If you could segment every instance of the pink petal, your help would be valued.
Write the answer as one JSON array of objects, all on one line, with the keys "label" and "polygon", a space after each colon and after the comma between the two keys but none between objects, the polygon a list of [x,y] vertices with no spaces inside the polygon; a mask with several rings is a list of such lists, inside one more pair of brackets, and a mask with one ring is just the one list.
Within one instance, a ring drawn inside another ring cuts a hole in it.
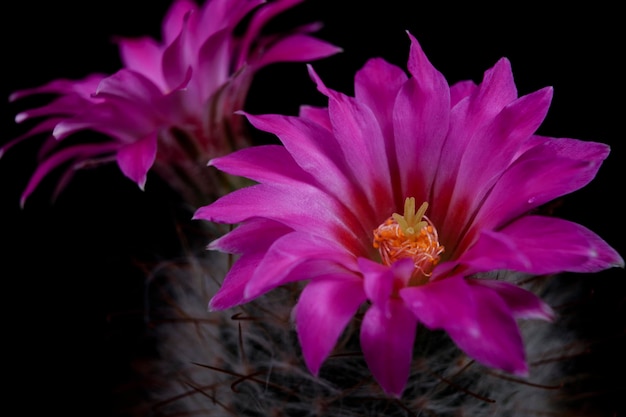
[{"label": "pink petal", "polygon": [[56,125],[52,134],[58,139],[62,139],[81,130],[93,130],[104,134],[122,143],[129,143],[134,142],[159,129],[166,122],[160,119],[160,115],[154,106],[158,106],[158,101],[146,102],[145,100],[133,101],[130,97],[126,98],[111,96],[101,103],[89,106],[81,113],[66,119]]},{"label": "pink petal", "polygon": [[72,146],[54,153],[39,164],[34,172],[20,198],[20,206],[24,206],[26,200],[46,175],[59,166],[70,161],[75,160],[81,161],[94,155],[101,155],[105,153],[114,151],[117,147],[117,144],[88,144]]},{"label": "pink petal", "polygon": [[412,260],[407,258],[397,261],[390,267],[381,264],[366,258],[358,258],[358,265],[363,277],[363,282],[366,295],[374,304],[385,305],[390,297],[401,288],[407,285],[414,270],[414,265]]},{"label": "pink petal", "polygon": [[498,228],[515,218],[557,198],[577,190],[588,184],[596,175],[603,161],[609,155],[609,147],[604,144],[568,139],[543,138],[541,142],[521,155],[500,178],[483,204],[473,223],[483,228]]},{"label": "pink petal", "polygon": [[163,52],[163,57],[161,63],[161,68],[167,89],[166,93],[179,87],[189,76],[193,63],[188,55],[190,53],[186,46],[187,38],[192,35],[188,31],[183,29],[175,39],[167,47]]},{"label": "pink petal", "polygon": [[142,105],[152,107],[152,103],[164,95],[152,81],[142,74],[126,69],[122,69],[101,81],[96,92],[96,96],[110,98],[114,97],[121,98],[135,102],[137,106]]},{"label": "pink petal", "polygon": [[117,40],[121,58],[125,68],[141,74],[153,82],[162,91],[166,91],[166,85],[161,70],[161,63],[162,53],[160,45],[154,39],[147,37],[144,37],[135,39],[121,38]]},{"label": "pink petal", "polygon": [[29,119],[47,116],[62,116],[69,117],[82,112],[87,108],[94,105],[93,100],[88,100],[75,94],[68,94],[57,98],[43,106],[21,112],[15,116],[16,123],[21,123]]},{"label": "pink petal", "polygon": [[258,62],[254,63],[259,67],[265,66],[273,63],[284,62],[306,62],[327,57],[342,51],[342,49],[329,43],[313,37],[303,34],[296,33],[290,36],[286,36],[271,45],[261,56]]},{"label": "pink petal", "polygon": [[137,183],[142,190],[144,189],[148,171],[155,161],[157,150],[157,134],[153,133],[135,142],[120,147],[117,153],[117,161],[120,168],[125,175],[132,180]]},{"label": "pink petal", "polygon": [[496,291],[481,285],[469,285],[461,276],[433,282],[421,286],[404,288],[400,293],[407,306],[421,322],[431,329],[444,329],[458,346],[471,357],[486,365],[519,375],[525,375],[527,370],[522,339],[512,312]]},{"label": "pink petal", "polygon": [[473,81],[469,80],[465,80],[456,83],[450,87],[450,94],[451,98],[450,103],[453,108],[458,102],[474,93],[478,87]]},{"label": "pink petal", "polygon": [[540,319],[550,321],[554,319],[555,314],[551,307],[541,300],[538,296],[533,293],[508,282],[485,279],[468,279],[467,283],[471,285],[481,285],[494,290],[512,312],[515,318],[528,319]]},{"label": "pink petal", "polygon": [[[232,32],[234,28],[245,16],[259,5],[266,3],[266,0],[211,0],[203,4],[200,17],[196,28],[197,38],[201,40],[205,40],[219,30],[226,29]],[[251,35],[251,27],[247,26],[243,35],[245,37],[252,36],[258,40],[258,33]],[[255,20],[256,16],[268,7],[264,6],[255,11],[250,20]],[[248,49],[242,48],[246,53]],[[278,2],[271,2],[272,5]]]},{"label": "pink petal", "polygon": [[377,120],[384,138],[385,150],[388,160],[390,175],[393,183],[399,183],[399,173],[395,145],[393,138],[393,105],[400,89],[407,79],[405,72],[400,68],[379,58],[374,58],[367,61],[365,65],[355,75],[355,99],[371,108]]},{"label": "pink petal", "polygon": [[209,163],[209,166],[213,166],[232,175],[245,177],[260,183],[271,183],[290,184],[295,187],[300,182],[310,183],[315,181],[310,175],[305,172],[296,164],[291,155],[283,146],[275,145],[261,145],[248,148],[245,148],[222,157],[212,159]]},{"label": "pink petal", "polygon": [[293,230],[280,223],[260,218],[256,218],[238,226],[233,230],[210,243],[207,249],[212,250],[219,250],[227,253],[236,254],[264,251],[276,240]]},{"label": "pink petal", "polygon": [[77,95],[87,99],[95,92],[98,85],[101,80],[107,76],[103,74],[94,73],[80,80],[58,79],[52,81],[44,85],[38,87],[26,89],[14,92],[10,96],[9,101],[14,101],[35,94],[47,94],[49,93],[63,95]]},{"label": "pink petal", "polygon": [[325,275],[340,270],[356,270],[356,260],[354,256],[334,241],[317,236],[305,233],[292,232],[277,239],[268,249],[263,259],[260,263],[255,273],[250,277],[250,281],[245,291],[246,297],[254,298],[280,285],[290,282],[310,279],[320,275]]},{"label": "pink petal", "polygon": [[492,122],[487,124],[485,129],[474,135],[471,145],[466,148],[459,166],[457,168],[459,173],[464,173],[457,178],[457,192],[460,198],[466,198],[462,190],[481,187],[481,195],[492,185],[494,180],[509,166],[515,156],[520,144],[532,136],[543,121],[548,110],[553,93],[552,88],[545,88],[520,98],[505,106]]},{"label": "pink petal", "polygon": [[257,217],[262,217],[279,222],[297,231],[314,232],[313,234],[337,241],[354,253],[359,253],[364,250],[369,251],[369,244],[362,241],[361,237],[361,224],[335,199],[330,197],[316,188],[303,184],[297,188],[287,186],[259,184],[236,190],[222,197],[210,205],[202,207],[195,212],[194,219],[202,219],[222,223],[235,224]]},{"label": "pink petal", "polygon": [[213,311],[220,310],[224,310],[252,300],[244,295],[244,290],[250,279],[264,255],[264,252],[254,252],[240,256],[228,271],[220,288],[209,302],[209,309]]},{"label": "pink petal", "polygon": [[197,84],[197,87],[199,100],[205,100],[215,93],[222,86],[229,81],[231,74],[231,53],[233,46],[231,33],[228,29],[224,29],[213,34],[203,43],[199,50],[197,68],[194,80]]},{"label": "pink petal", "polygon": [[343,152],[330,132],[319,125],[319,124],[289,116],[273,115],[252,115],[244,113],[254,127],[277,136],[299,166],[316,178],[320,183],[333,187],[337,193],[344,193],[352,188],[352,182],[347,179],[348,170],[342,158]]},{"label": "pink petal", "polygon": [[306,364],[308,368],[314,375],[318,375],[321,366],[331,352],[344,329],[365,299],[360,279],[342,276],[337,278],[329,277],[319,278],[307,284],[300,296],[295,309],[296,328]]},{"label": "pink petal", "polygon": [[366,258],[358,258],[358,265],[360,270],[363,275],[363,286],[368,299],[381,307],[385,305],[391,296],[394,289],[394,275],[391,268]]},{"label": "pink petal", "polygon": [[450,106],[449,86],[441,73],[434,68],[425,55],[416,39],[410,33],[411,46],[408,67],[413,77],[406,82],[400,91],[394,109],[394,124],[396,157],[398,162],[402,184],[400,193],[402,198],[413,197],[420,202],[433,200],[429,194],[431,186],[437,172],[439,159],[448,129]]},{"label": "pink petal", "polygon": [[475,246],[470,248],[460,261],[478,270],[486,270],[509,269],[536,274],[549,274],[563,272],[574,272],[587,273],[596,272],[613,267],[624,267],[624,261],[620,255],[603,240],[593,232],[581,225],[561,219],[541,216],[524,216],[498,232],[485,231]]},{"label": "pink petal", "polygon": [[[463,213],[468,210],[461,210],[457,207],[451,208],[450,203],[454,191],[454,187],[459,171],[458,167],[467,148],[472,145],[472,139],[475,133],[493,120],[496,115],[508,104],[517,98],[517,92],[513,78],[510,63],[506,58],[501,58],[494,67],[485,72],[482,83],[473,90],[469,96],[459,100],[451,111],[449,129],[446,139],[445,148],[451,151],[441,153],[434,191],[434,196],[431,202],[431,218],[437,225],[442,222],[453,223],[453,219],[458,216],[458,224],[451,224],[451,230],[458,230],[465,221]],[[451,105],[454,99],[451,92]]]},{"label": "pink petal", "polygon": [[361,325],[360,342],[366,362],[374,377],[387,394],[397,397],[401,396],[407,382],[413,355],[413,346],[416,332],[417,320],[410,310],[406,308],[403,302],[397,299],[389,299],[389,306],[379,306],[375,304],[370,307],[365,314]]},{"label": "pink petal", "polygon": [[299,112],[299,117],[311,121],[324,127],[327,131],[332,131],[332,128],[327,108],[318,107],[306,105],[301,105]]},{"label": "pink petal", "polygon": [[62,118],[48,118],[37,124],[32,128],[25,133],[3,144],[0,148],[0,158],[11,148],[21,142],[33,136],[38,135],[43,133],[47,133],[51,132],[58,123],[64,119]]},{"label": "pink petal", "polygon": [[[260,3],[264,3],[262,7],[258,8],[252,16],[246,30],[243,35],[240,48],[242,52],[235,65],[238,68],[245,64],[249,57],[253,52],[253,45],[262,38],[262,31],[265,25],[275,16],[303,1],[304,0],[284,0],[269,2],[261,0],[256,0],[256,2],[248,1],[244,2],[251,8]],[[233,7],[231,1],[226,1],[224,6],[232,10]],[[240,5],[240,9],[245,10]]]},{"label": "pink petal", "polygon": [[[272,243],[281,237],[290,232],[290,229],[278,223],[260,218],[256,218],[239,226],[232,231],[214,241],[210,244],[209,249],[218,249],[228,253],[242,254],[228,271],[221,287],[209,304],[209,308],[213,310],[223,310],[250,300],[244,296],[244,290]],[[250,239],[250,236],[255,236],[255,239]]]},{"label": "pink petal", "polygon": [[352,186],[360,186],[363,194],[367,196],[371,207],[378,207],[383,211],[392,210],[393,204],[392,194],[393,190],[386,153],[385,140],[382,135],[381,127],[371,109],[349,96],[326,89],[318,82],[318,86],[329,98],[329,113],[334,135],[341,149],[350,150],[349,152],[344,152],[345,161],[354,179],[358,179]]},{"label": "pink petal", "polygon": [[183,29],[185,17],[191,12],[197,12],[198,8],[196,3],[191,0],[175,0],[167,11],[162,23],[162,36],[165,44],[170,45]]},{"label": "pink petal", "polygon": [[[531,138],[547,112],[552,95],[552,88],[547,88],[518,99],[503,108],[501,112],[490,122],[473,135],[471,142],[467,147],[456,169],[458,174],[450,200],[447,204],[446,227],[450,231],[466,229],[488,193],[517,156],[519,148]],[[455,248],[458,252],[464,249]],[[440,208],[443,202],[438,202]],[[444,235],[446,241],[449,237]]]},{"label": "pink petal", "polygon": [[253,126],[259,129],[277,135],[300,168],[316,179],[315,183],[318,188],[327,191],[334,199],[336,203],[340,202],[353,213],[346,218],[359,217],[354,230],[364,227],[367,234],[371,233],[371,228],[378,226],[375,222],[381,221],[372,211],[374,207],[383,207],[387,206],[387,210],[391,210],[390,203],[383,199],[374,206],[364,198],[363,192],[353,184],[361,179],[354,178],[345,159],[344,152],[330,132],[318,123],[296,117],[273,115],[254,116],[246,114]]}]

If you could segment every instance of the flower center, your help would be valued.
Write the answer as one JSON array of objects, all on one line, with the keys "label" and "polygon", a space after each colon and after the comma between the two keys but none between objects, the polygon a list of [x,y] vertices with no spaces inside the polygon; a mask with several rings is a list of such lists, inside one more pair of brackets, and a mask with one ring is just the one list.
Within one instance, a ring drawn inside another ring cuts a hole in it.
[{"label": "flower center", "polygon": [[440,259],[440,255],[444,252],[444,247],[439,244],[437,231],[430,220],[424,215],[428,207],[428,203],[424,202],[416,212],[415,209],[415,198],[411,197],[405,199],[404,212],[403,216],[395,213],[377,228],[374,233],[373,247],[379,250],[384,265],[390,265],[397,260],[405,258],[411,258],[415,266],[415,272],[412,276],[420,282],[420,278],[429,277]]}]

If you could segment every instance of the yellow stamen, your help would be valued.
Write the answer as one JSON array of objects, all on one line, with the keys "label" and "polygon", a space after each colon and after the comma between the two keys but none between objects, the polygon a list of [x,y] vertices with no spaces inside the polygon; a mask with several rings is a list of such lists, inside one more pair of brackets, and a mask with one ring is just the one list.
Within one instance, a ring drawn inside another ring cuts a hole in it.
[{"label": "yellow stamen", "polygon": [[374,232],[373,247],[379,250],[383,264],[390,265],[401,258],[411,258],[415,266],[415,272],[413,276],[419,282],[424,278],[429,277],[444,251],[444,247],[439,244],[437,230],[425,214],[429,204],[425,201],[416,212],[415,209],[415,198],[411,197],[405,199],[404,211],[403,215],[395,213],[377,228]]}]

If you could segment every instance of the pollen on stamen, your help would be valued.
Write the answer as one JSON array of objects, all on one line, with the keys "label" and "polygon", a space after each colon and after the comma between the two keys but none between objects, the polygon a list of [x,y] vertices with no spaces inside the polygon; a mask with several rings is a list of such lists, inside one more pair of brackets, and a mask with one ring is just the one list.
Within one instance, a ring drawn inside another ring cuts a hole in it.
[{"label": "pollen on stamen", "polygon": [[379,226],[374,232],[373,247],[378,249],[383,263],[387,266],[400,259],[409,258],[413,260],[416,270],[414,275],[426,277],[430,276],[434,268],[440,260],[440,256],[444,251],[444,247],[439,244],[437,230],[425,214],[429,204],[425,202],[415,212],[415,199],[412,197],[405,200],[404,215],[395,213]]}]

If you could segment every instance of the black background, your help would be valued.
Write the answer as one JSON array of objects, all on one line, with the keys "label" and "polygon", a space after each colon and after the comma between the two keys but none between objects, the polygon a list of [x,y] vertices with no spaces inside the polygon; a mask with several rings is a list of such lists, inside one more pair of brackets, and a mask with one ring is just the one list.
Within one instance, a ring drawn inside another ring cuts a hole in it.
[{"label": "black background", "polygon": [[[140,264],[175,255],[178,245],[173,214],[178,211],[175,198],[156,177],[150,177],[143,193],[114,166],[79,173],[54,204],[49,202],[55,178],[47,179],[21,210],[17,201],[36,164],[35,155],[39,141],[33,138],[0,158],[0,236],[2,268],[4,374],[10,388],[4,407],[18,409],[17,416],[43,410],[66,415],[115,415],[113,391],[128,378],[130,359],[145,348],[141,339],[144,278]],[[492,8],[476,5],[454,6],[442,3],[391,0],[376,2],[314,0],[282,15],[280,25],[318,20],[325,24],[319,36],[344,48],[344,53],[312,64],[329,87],[351,94],[354,73],[370,57],[380,56],[404,68],[409,44],[405,29],[417,37],[432,63],[452,82],[470,78],[480,82],[483,72],[504,55],[510,59],[520,95],[548,86],[555,88],[551,111],[540,129],[541,134],[610,143],[613,151],[590,186],[567,197],[558,215],[583,224],[599,234],[622,254],[626,254],[624,184],[626,149],[624,142],[624,31],[618,6],[606,6],[600,2],[557,8],[523,2]],[[160,23],[169,1],[112,0],[96,2],[63,1],[49,2],[4,2],[2,6],[2,72],[0,76],[0,143],[4,143],[26,130],[13,122],[13,117],[35,101],[8,103],[6,99],[12,91],[37,86],[57,78],[80,78],[92,72],[114,73],[121,65],[111,36],[159,35]],[[624,345],[624,270],[609,270],[583,278],[595,306],[583,331],[593,336],[618,335],[616,352],[597,365],[598,372],[618,390],[624,390],[624,356],[618,354]],[[251,88],[248,111],[295,113],[299,104],[325,104],[306,74],[305,64],[277,64],[260,72]],[[604,404],[606,410],[618,411],[618,405]]]}]

